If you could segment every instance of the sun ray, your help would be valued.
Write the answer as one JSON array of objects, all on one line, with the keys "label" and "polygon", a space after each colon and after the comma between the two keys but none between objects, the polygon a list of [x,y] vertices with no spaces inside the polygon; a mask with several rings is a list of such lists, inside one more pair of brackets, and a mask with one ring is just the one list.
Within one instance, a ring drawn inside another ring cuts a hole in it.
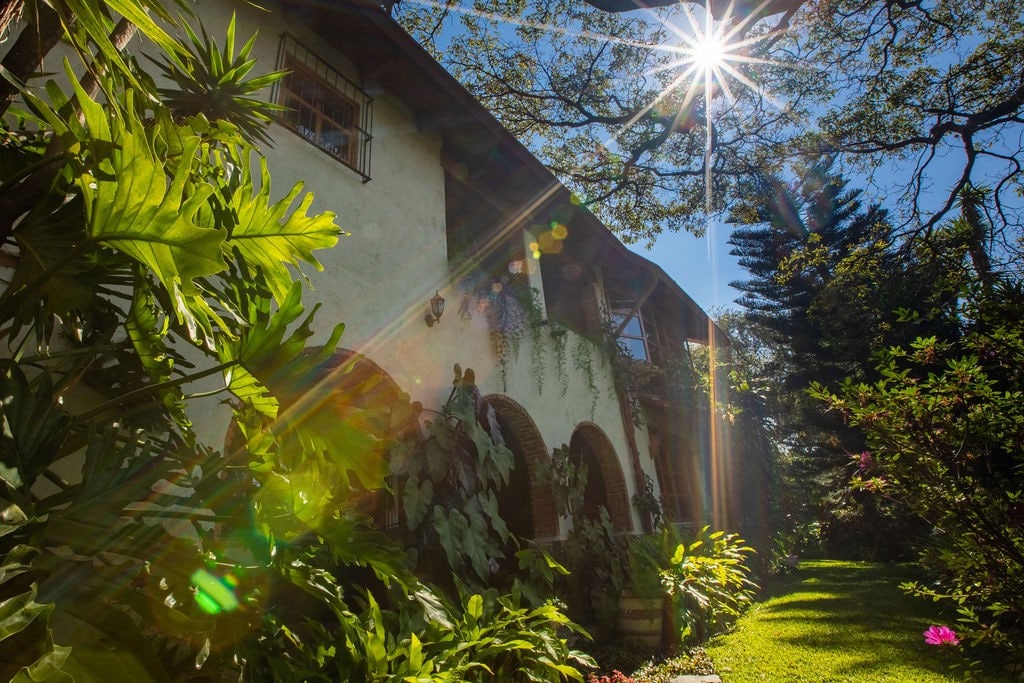
[{"label": "sun ray", "polygon": [[713,157],[713,103],[716,93],[720,93],[731,103],[736,103],[736,96],[730,80],[754,92],[781,111],[786,110],[784,105],[737,67],[741,65],[774,65],[786,68],[784,63],[749,53],[757,44],[773,39],[784,33],[784,28],[744,38],[746,31],[764,16],[762,12],[772,0],[763,0],[753,11],[739,15],[735,13],[735,0],[730,0],[720,20],[714,20],[711,11],[705,8],[700,21],[687,0],[678,0],[679,13],[686,21],[679,24],[661,17],[653,18],[672,34],[672,40],[655,44],[547,23],[530,21],[521,18],[433,0],[409,0],[413,3],[477,17],[509,25],[538,29],[557,35],[620,45],[673,54],[678,56],[644,72],[644,77],[679,70],[652,99],[620,125],[608,130],[607,138],[597,144],[607,152],[617,156],[623,155],[618,142],[623,135],[680,91],[682,85],[687,84],[681,102],[676,103],[675,127],[687,116],[702,91],[704,95],[705,163],[705,211],[709,221],[712,213],[711,173]]}]

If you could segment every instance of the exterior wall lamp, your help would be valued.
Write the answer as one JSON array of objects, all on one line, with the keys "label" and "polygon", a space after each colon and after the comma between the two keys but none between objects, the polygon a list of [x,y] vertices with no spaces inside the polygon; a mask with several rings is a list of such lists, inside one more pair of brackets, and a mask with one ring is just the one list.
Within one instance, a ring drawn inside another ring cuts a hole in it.
[{"label": "exterior wall lamp", "polygon": [[435,295],[430,300],[430,311],[425,315],[424,320],[428,327],[432,327],[436,323],[438,323],[444,311],[445,299],[439,295],[439,291],[435,291]]}]

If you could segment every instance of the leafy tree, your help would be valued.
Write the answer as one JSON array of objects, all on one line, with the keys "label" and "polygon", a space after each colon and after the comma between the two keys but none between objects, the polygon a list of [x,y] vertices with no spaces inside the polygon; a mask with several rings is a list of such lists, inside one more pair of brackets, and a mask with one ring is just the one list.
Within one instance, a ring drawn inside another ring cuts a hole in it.
[{"label": "leafy tree", "polygon": [[[704,137],[712,126],[715,205],[729,211],[742,196],[739,181],[751,174],[782,175],[800,165],[803,154],[832,153],[852,172],[865,173],[871,185],[891,190],[905,212],[893,217],[895,225],[929,232],[954,210],[960,191],[971,185],[993,188],[983,210],[994,227],[1012,240],[1021,226],[1015,195],[1021,183],[1019,139],[1024,92],[1020,89],[1022,19],[1018,4],[1007,0],[904,2],[897,0],[811,0],[763,3],[713,3],[716,15],[734,14],[726,24],[738,57],[729,63],[736,74],[713,88],[709,123],[699,74],[687,73],[686,54],[673,47],[685,43],[673,33],[688,30],[690,2],[648,12],[628,12],[628,4],[607,0],[582,3],[565,0],[475,2],[471,11],[451,1],[442,5],[398,4],[397,16],[494,114],[627,241],[654,239],[661,230],[703,230]],[[887,174],[899,168],[899,179]]]},{"label": "leafy tree", "polygon": [[[773,178],[755,178],[733,218],[747,224],[735,230],[730,241],[752,279],[732,284],[745,294],[738,300],[747,310],[737,328],[741,350],[749,346],[746,374],[748,417],[760,415],[765,434],[779,447],[783,487],[779,492],[780,512],[788,516],[793,531],[810,522],[824,522],[824,540],[836,551],[871,554],[901,552],[897,540],[907,534],[876,534],[869,531],[906,523],[899,509],[849,489],[849,454],[863,451],[863,434],[832,414],[826,416],[806,392],[812,381],[835,388],[845,377],[872,378],[873,352],[883,345],[908,341],[918,334],[937,332],[943,325],[937,317],[925,315],[915,323],[900,322],[899,309],[926,311],[951,305],[957,288],[940,277],[950,264],[926,250],[916,254],[901,254],[886,213],[876,206],[862,208],[859,191],[848,190],[827,159],[809,165],[797,181],[787,186]],[[955,263],[958,251],[953,249],[949,258]]]}]

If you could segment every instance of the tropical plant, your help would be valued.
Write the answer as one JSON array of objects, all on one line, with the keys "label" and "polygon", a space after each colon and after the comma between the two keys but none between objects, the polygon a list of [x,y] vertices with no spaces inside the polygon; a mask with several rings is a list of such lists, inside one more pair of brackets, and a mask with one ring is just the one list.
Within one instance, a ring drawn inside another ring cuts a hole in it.
[{"label": "tropical plant", "polygon": [[[7,679],[168,680],[228,670],[238,679],[283,678],[303,660],[311,671],[331,638],[306,620],[313,612],[344,624],[353,607],[329,567],[348,566],[429,602],[386,539],[356,523],[346,498],[353,487],[383,485],[382,452],[357,409],[342,409],[346,396],[322,402],[328,388],[305,386],[340,338],[340,325],[318,353],[304,352],[314,316],[304,310],[288,267],[319,266],[312,252],[335,246],[339,232],[332,213],[309,214],[312,198],[298,185],[274,200],[268,169],[241,132],[244,122],[266,110],[250,103],[238,110],[229,103],[216,121],[201,114],[180,117],[163,103],[147,75],[109,43],[110,9],[135,22],[174,60],[189,53],[147,17],[148,2],[75,3],[77,17],[65,29],[105,95],[101,104],[65,65],[71,89],[21,87],[22,109],[4,123],[0,162],[0,202],[7,208],[2,257],[11,274],[0,297],[0,332],[10,348],[0,367],[2,434],[0,441],[0,637],[0,671]],[[240,438],[232,452],[222,456],[198,441],[188,415],[214,377],[230,403]],[[225,87],[246,77],[246,67],[222,74]]]},{"label": "tropical plant", "polygon": [[227,27],[224,48],[219,48],[215,40],[203,29],[201,38],[186,24],[182,25],[190,42],[187,53],[175,59],[165,55],[163,59],[154,61],[163,77],[173,83],[175,87],[165,87],[157,90],[164,102],[177,118],[184,119],[201,114],[210,119],[223,119],[233,121],[247,140],[269,143],[265,128],[271,120],[271,113],[283,110],[281,106],[267,101],[258,94],[284,76],[285,72],[278,71],[247,78],[257,63],[250,55],[257,36],[253,35],[235,52],[236,23],[234,14]]},{"label": "tropical plant", "polygon": [[665,595],[661,577],[663,571],[668,568],[671,552],[665,545],[664,541],[671,532],[666,527],[661,530],[630,536],[626,543],[628,566],[629,570],[626,589],[635,595],[642,597],[660,598]]},{"label": "tropical plant", "polygon": [[613,637],[618,609],[618,597],[628,582],[628,560],[625,541],[615,530],[607,510],[602,505],[597,520],[583,519],[577,521],[568,535],[559,556],[569,572],[568,576],[557,579],[555,585],[557,593],[566,601],[569,613],[580,623],[594,626],[591,630],[599,642],[605,642]]},{"label": "tropical plant", "polygon": [[[419,551],[419,572],[452,589],[459,580],[481,587],[493,584],[502,562],[509,562],[520,541],[511,534],[499,510],[499,493],[508,483],[515,457],[501,440],[497,425],[479,419],[485,414],[471,368],[464,371],[456,364],[455,388],[436,419],[425,421],[426,437],[417,443],[407,444],[391,456],[391,467],[402,506],[407,545]],[[439,545],[444,554],[435,553]]]},{"label": "tropical plant", "polygon": [[750,578],[750,570],[746,563],[749,556],[753,551],[738,535],[721,531],[710,532],[706,525],[693,541],[678,544],[665,570],[660,573],[665,591],[672,601],[681,641],[690,644],[698,643],[723,630],[737,618],[752,602],[757,586]]},{"label": "tropical plant", "polygon": [[567,443],[554,449],[551,458],[540,462],[537,476],[540,483],[552,491],[559,516],[568,517],[573,520],[574,524],[584,521],[580,518],[588,476],[588,466],[578,457],[574,458]]}]

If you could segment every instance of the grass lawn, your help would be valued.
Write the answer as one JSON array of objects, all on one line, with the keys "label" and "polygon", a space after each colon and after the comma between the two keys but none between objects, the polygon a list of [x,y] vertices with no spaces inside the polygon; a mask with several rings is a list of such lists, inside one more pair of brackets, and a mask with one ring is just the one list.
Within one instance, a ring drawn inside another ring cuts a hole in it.
[{"label": "grass lawn", "polygon": [[[949,670],[951,665],[965,662],[959,651],[947,651],[924,643],[922,632],[931,624],[951,623],[952,619],[943,620],[934,604],[903,594],[898,583],[915,577],[904,568],[866,563],[833,561],[802,561],[799,568],[772,597],[758,604],[740,620],[735,631],[712,641],[706,649],[724,683],[773,682],[791,683],[862,682],[889,682],[926,683],[965,680],[964,674]],[[1012,680],[995,667],[976,675],[974,680],[999,682]]]}]

